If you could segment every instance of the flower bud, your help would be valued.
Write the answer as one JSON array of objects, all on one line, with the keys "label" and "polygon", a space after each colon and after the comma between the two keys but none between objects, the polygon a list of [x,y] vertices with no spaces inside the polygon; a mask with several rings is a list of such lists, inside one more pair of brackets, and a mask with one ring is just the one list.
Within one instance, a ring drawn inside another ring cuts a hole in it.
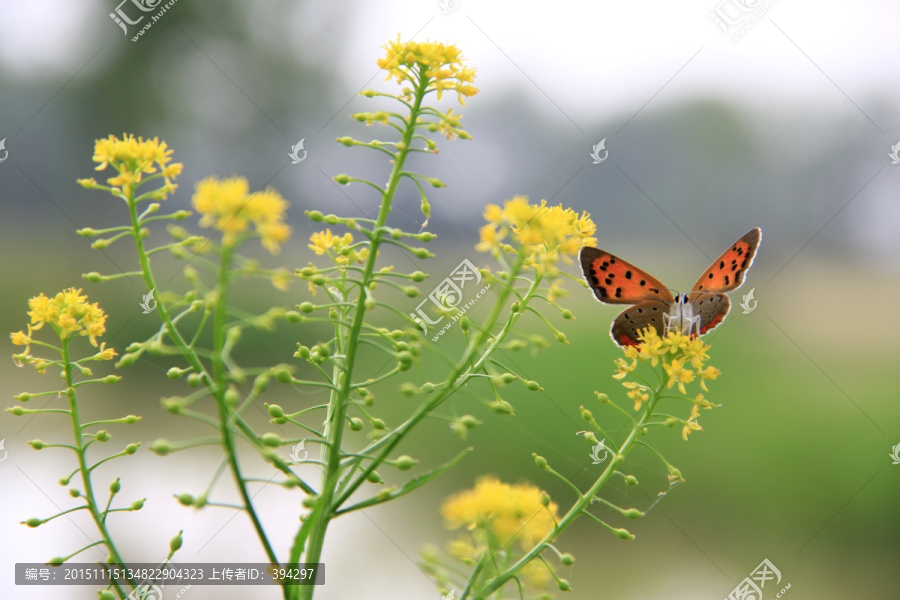
[{"label": "flower bud", "polygon": [[362,418],[354,417],[349,420],[349,429],[352,431],[360,431],[363,427],[364,424]]},{"label": "flower bud", "polygon": [[499,414],[506,414],[511,415],[514,413],[512,405],[507,402],[503,400],[497,400],[489,404],[489,408],[495,412]]},{"label": "flower bud", "polygon": [[547,507],[550,503],[551,499],[549,495],[545,492],[541,492],[539,497],[539,501],[541,505]]},{"label": "flower bud", "polygon": [[240,399],[240,395],[238,391],[235,387],[229,387],[224,394],[224,401],[227,406],[232,408],[236,406]]},{"label": "flower bud", "polygon": [[183,543],[182,531],[180,531],[176,536],[172,538],[169,545],[171,554],[177,551],[182,547]]},{"label": "flower bud", "polygon": [[40,450],[44,448],[44,442],[38,439],[34,439],[36,440],[32,440],[28,443],[35,449]]},{"label": "flower bud", "polygon": [[185,506],[192,506],[194,502],[194,496],[188,493],[183,493],[176,496],[178,502]]},{"label": "flower bud", "polygon": [[141,418],[140,416],[132,415],[128,415],[123,419],[123,423],[126,424],[130,425],[135,423],[142,419]]},{"label": "flower bud", "polygon": [[541,469],[545,469],[548,467],[548,463],[546,459],[540,455],[534,454],[534,458],[536,466]]},{"label": "flower bud", "polygon": [[625,516],[630,519],[636,519],[641,518],[645,514],[640,510],[633,508],[625,510]]},{"label": "flower bud", "polygon": [[565,553],[560,556],[561,564],[568,566],[572,565],[576,561],[573,555],[569,553]]},{"label": "flower bud", "polygon": [[283,445],[283,440],[276,434],[271,432],[267,432],[260,436],[260,440],[263,445],[271,447],[277,447]]},{"label": "flower bud", "polygon": [[128,455],[133,455],[137,450],[140,444],[136,443],[132,443],[132,444],[127,445],[125,449],[124,448],[124,453]]},{"label": "flower bud", "polygon": [[571,587],[568,581],[564,579],[558,579],[557,582],[558,588],[562,591],[571,591]]},{"label": "flower bud", "polygon": [[395,465],[398,469],[402,471],[406,471],[410,469],[418,463],[419,461],[410,456],[406,455],[402,455],[395,460]]},{"label": "flower bud", "polygon": [[317,222],[321,222],[323,219],[323,213],[317,210],[313,210],[311,211],[306,211],[308,218],[312,221]]},{"label": "flower bud", "polygon": [[283,417],[284,415],[283,409],[280,405],[274,404],[265,404],[268,412],[271,417],[276,418]]},{"label": "flower bud", "polygon": [[273,370],[273,374],[280,383],[287,384],[292,382],[292,377],[290,372],[286,367],[281,367]]},{"label": "flower bud", "polygon": [[118,493],[120,491],[121,487],[120,479],[118,478],[111,483],[110,488],[111,493],[114,494]]},{"label": "flower bud", "polygon": [[367,481],[377,484],[379,483],[383,483],[383,481],[379,474],[373,470],[366,477]]},{"label": "flower bud", "polygon": [[410,276],[410,279],[415,282],[420,282],[424,281],[427,277],[427,276],[424,272],[420,271],[415,271],[417,272],[413,272]]},{"label": "flower bud", "polygon": [[615,534],[621,539],[626,540],[632,540],[636,537],[624,528],[614,529]]},{"label": "flower bud", "polygon": [[36,518],[30,518],[23,522],[23,523],[27,525],[28,527],[35,528],[39,526],[45,522],[40,519]]}]

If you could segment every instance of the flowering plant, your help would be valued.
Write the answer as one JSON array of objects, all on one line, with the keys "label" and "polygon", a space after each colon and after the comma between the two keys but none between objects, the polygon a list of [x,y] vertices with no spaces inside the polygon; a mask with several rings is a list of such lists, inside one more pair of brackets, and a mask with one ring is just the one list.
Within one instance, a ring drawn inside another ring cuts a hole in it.
[{"label": "flowering plant", "polygon": [[[429,105],[427,100],[455,93],[460,104],[476,93],[474,72],[455,45],[402,41],[389,42],[378,64],[401,88],[393,93],[365,90],[365,98],[387,98],[397,109],[354,114],[358,122],[387,126],[394,140],[337,138],[343,146],[369,148],[390,158],[390,172],[384,185],[344,173],[333,178],[340,185],[364,184],[378,195],[379,211],[375,219],[305,211],[310,221],[326,225],[310,237],[308,247],[314,260],[292,272],[283,267],[267,268],[241,254],[242,246],[256,240],[275,256],[292,234],[285,220],[289,202],[273,189],[253,191],[244,177],[210,177],[196,183],[191,202],[209,236],[197,234],[178,224],[192,216],[189,210],[161,211],[183,169],[165,142],[126,135],[96,140],[93,158],[98,172],[112,171],[102,184],[93,178],[78,180],[83,187],[105,192],[124,204],[128,223],[103,229],[83,228],[77,232],[99,250],[129,238],[137,253],[134,270],[111,274],[85,273],[91,284],[133,277],[147,288],[160,327],[147,339],[130,343],[115,365],[124,369],[147,355],[169,361],[168,378],[186,383],[185,395],[162,398],[163,409],[207,428],[210,435],[190,440],[157,439],[148,447],[162,457],[210,444],[222,450],[223,462],[204,488],[176,493],[179,503],[199,509],[216,506],[240,510],[251,523],[267,563],[285,568],[320,562],[327,532],[336,518],[410,494],[456,465],[471,449],[463,449],[444,464],[418,468],[418,460],[401,451],[410,434],[428,417],[443,416],[461,439],[481,422],[472,415],[441,416],[441,406],[455,394],[464,394],[505,416],[515,409],[500,391],[513,383],[533,392],[543,388],[497,359],[498,350],[546,347],[545,338],[520,329],[520,318],[530,314],[562,344],[568,340],[545,313],[548,306],[566,321],[575,316],[563,306],[565,270],[582,246],[594,244],[595,225],[587,214],[518,196],[485,209],[477,250],[488,253],[496,265],[471,272],[493,294],[491,307],[478,317],[444,295],[438,311],[458,322],[462,348],[450,355],[427,342],[429,315],[398,310],[397,302],[420,296],[424,271],[403,272],[381,262],[382,251],[390,245],[420,260],[434,256],[423,246],[437,237],[426,229],[432,210],[425,188],[443,188],[442,180],[407,169],[410,153],[436,154],[437,144],[428,133],[442,133],[448,140],[469,139],[458,114]],[[684,335],[649,331],[615,363],[637,414],[633,416],[599,393],[600,402],[627,414],[634,427],[615,444],[585,407],[581,414],[593,429],[583,434],[592,445],[603,434],[615,456],[590,488],[583,493],[536,455],[537,466],[559,477],[579,493],[577,501],[564,514],[548,494],[527,483],[509,485],[489,476],[448,500],[441,511],[449,527],[463,531],[448,552],[470,570],[459,570],[432,548],[425,553],[425,567],[444,591],[459,584],[463,598],[500,598],[508,584],[539,589],[553,580],[562,591],[570,585],[556,573],[557,563],[570,566],[575,558],[556,549],[555,540],[578,516],[590,516],[624,540],[634,537],[590,513],[600,491],[614,475],[636,484],[621,468],[627,456],[650,426],[682,424],[685,437],[698,429],[699,410],[713,406],[700,394],[688,399],[686,385],[715,379],[719,371],[705,365],[708,346]],[[105,313],[79,290],[69,289],[50,299],[42,294],[31,299],[28,330],[12,333],[12,342],[26,348],[14,358],[41,371],[57,367],[64,377],[67,408],[9,409],[14,415],[64,412],[72,421],[74,444],[30,443],[37,449],[59,446],[75,450],[78,468],[59,482],[66,486],[77,473],[83,486],[71,492],[92,515],[101,539],[92,545],[106,548],[109,563],[126,564],[105,522],[110,512],[140,510],[143,498],[126,507],[111,508],[121,485],[116,478],[104,508],[92,484],[93,467],[137,451],[138,443],[91,464],[87,448],[111,438],[102,425],[136,423],[137,416],[82,422],[77,389],[88,383],[116,383],[120,376],[93,377],[86,361],[112,360],[118,353],[96,341],[105,331]],[[249,486],[263,480],[296,495],[299,521],[288,548],[277,548],[261,519]],[[271,330],[287,326],[298,338],[296,353],[277,364],[240,364],[234,353],[247,329]],[[261,277],[283,291],[297,278],[308,284],[301,301],[255,313],[233,302],[235,287]],[[404,181],[417,189],[424,224],[414,233],[388,225],[397,190]],[[378,416],[377,389],[397,390],[419,403],[397,423]],[[187,291],[175,291],[159,276],[153,260],[163,251],[182,261]],[[285,405],[261,401],[273,382],[327,394],[325,402],[311,403],[309,395],[295,394]],[[659,403],[677,385],[677,399],[693,404],[688,418],[660,413]],[[213,496],[213,486],[222,473],[228,473],[241,501],[228,505]],[[129,598],[142,582],[114,582],[99,592],[102,600]],[[433,359],[441,362],[440,376],[427,381],[408,374],[414,364]],[[247,418],[247,410],[262,405],[276,431],[258,431]],[[317,587],[281,585],[285,600],[311,600]],[[76,361],[70,344],[83,335],[98,351]],[[160,223],[166,223],[171,240],[154,246],[150,241]],[[57,334],[59,347],[35,335],[46,323]],[[387,359],[387,369],[373,375],[363,367],[374,358]],[[239,458],[239,448],[253,449],[260,460],[251,467]],[[319,460],[298,455],[307,441],[321,449]],[[655,384],[637,371],[641,364],[657,369]],[[185,541],[180,531],[171,542],[169,560]],[[640,517],[640,510],[614,508],[627,518]],[[40,526],[51,518],[29,518],[27,526]],[[17,395],[19,402],[56,392]],[[680,472],[666,462],[672,482],[680,479]],[[59,565],[84,549],[50,560]],[[59,356],[31,355],[32,346]],[[290,461],[278,449],[294,445]]]}]

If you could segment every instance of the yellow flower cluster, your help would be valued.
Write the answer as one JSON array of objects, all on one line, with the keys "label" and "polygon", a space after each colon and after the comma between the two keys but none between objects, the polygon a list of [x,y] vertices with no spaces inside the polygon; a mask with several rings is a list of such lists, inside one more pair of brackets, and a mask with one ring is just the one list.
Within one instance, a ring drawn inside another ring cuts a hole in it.
[{"label": "yellow flower cluster", "polygon": [[[105,332],[105,323],[107,316],[97,303],[89,303],[81,289],[69,288],[51,298],[41,294],[30,299],[28,303],[30,320],[27,333],[20,331],[11,333],[10,338],[14,345],[26,346],[25,353],[16,356],[17,359],[23,359],[34,364],[41,373],[49,363],[45,360],[29,357],[30,344],[34,343],[33,333],[49,323],[60,339],[64,340],[76,333],[82,336],[87,336],[93,346],[97,346],[96,338]],[[114,350],[101,345],[97,359],[109,360],[116,355]]]},{"label": "yellow flower cluster", "polygon": [[505,484],[493,477],[483,477],[478,480],[474,489],[463,491],[449,498],[442,507],[441,512],[450,528],[466,527],[469,531],[481,526],[503,546],[514,539],[518,540],[524,549],[528,550],[552,530],[558,517],[556,504],[551,502],[546,507],[540,502],[541,490],[530,484]]},{"label": "yellow flower cluster", "polygon": [[317,255],[323,255],[327,253],[339,264],[346,265],[352,262],[357,261],[362,262],[368,257],[368,248],[363,247],[358,250],[353,247],[353,236],[349,231],[342,236],[337,236],[333,235],[329,228],[327,230],[314,233],[310,238],[311,243],[307,246],[314,251]]},{"label": "yellow flower cluster", "polygon": [[[156,193],[155,198],[164,199],[177,188],[173,181],[181,172],[183,167],[182,163],[171,163],[172,150],[168,149],[167,143],[156,138],[145,140],[141,137],[135,138],[133,134],[123,134],[122,140],[111,134],[108,138],[96,140],[93,161],[98,164],[96,171],[103,171],[110,165],[119,173],[115,176],[107,179],[107,183],[115,188],[120,188],[124,196],[131,196],[136,186],[142,182],[145,174],[150,175],[158,174],[163,177],[165,183]],[[98,187],[94,178],[77,180],[81,185],[87,188]]]},{"label": "yellow flower cluster", "polygon": [[[473,84],[475,77],[475,69],[466,67],[461,51],[454,45],[434,42],[401,42],[399,34],[397,40],[390,42],[383,46],[386,51],[385,57],[377,60],[377,65],[388,72],[387,80],[393,78],[400,84],[409,83],[414,87],[419,87],[421,79],[427,82],[425,92],[436,91],[439,100],[444,90],[456,91],[460,103],[465,104],[464,97],[472,96],[479,92]],[[407,95],[411,94],[411,90],[406,90]]]},{"label": "yellow flower cluster", "polygon": [[546,200],[542,200],[540,205],[531,205],[524,196],[517,196],[505,202],[504,207],[488,203],[483,214],[487,224],[480,229],[480,243],[475,247],[480,251],[499,249],[514,253],[517,249],[504,241],[510,239],[527,253],[526,265],[539,272],[552,275],[556,273],[556,266],[560,258],[568,264],[572,263],[570,257],[576,255],[584,245],[595,245],[596,239],[591,237],[597,228],[586,212],[580,215],[571,209],[560,206],[547,206]]},{"label": "yellow flower cluster", "polygon": [[[633,346],[629,346],[624,349],[625,358],[616,358],[614,378],[622,380],[636,369],[639,363],[645,363],[655,367],[661,363],[667,389],[677,386],[681,394],[687,394],[686,386],[699,377],[699,386],[704,391],[708,391],[705,380],[715,380],[720,372],[716,367],[706,365],[709,347],[698,337],[687,335],[676,329],[670,331],[661,338],[653,327],[649,327],[639,335],[640,344]],[[702,393],[698,393],[693,399],[693,405],[690,417],[683,424],[682,437],[686,439],[691,431],[703,430],[697,422],[700,408],[709,409],[713,407],[712,403],[705,399]],[[635,411],[640,410],[642,404],[649,399],[649,390],[645,385],[632,381],[623,381],[623,386],[628,389],[627,396],[635,402]]]},{"label": "yellow flower cluster", "polygon": [[238,235],[248,230],[252,223],[264,246],[271,254],[278,254],[281,244],[289,238],[291,231],[290,227],[284,223],[285,213],[289,204],[277,191],[270,189],[250,194],[249,185],[245,178],[236,176],[224,179],[211,177],[198,182],[192,200],[193,206],[202,216],[200,225],[206,227],[214,227],[223,232],[223,244],[228,245],[233,243]]}]

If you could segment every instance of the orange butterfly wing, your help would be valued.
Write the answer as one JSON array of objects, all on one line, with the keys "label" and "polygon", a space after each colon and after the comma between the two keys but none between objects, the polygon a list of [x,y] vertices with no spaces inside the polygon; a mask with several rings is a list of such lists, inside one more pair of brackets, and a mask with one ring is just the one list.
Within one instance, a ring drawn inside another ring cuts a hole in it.
[{"label": "orange butterfly wing", "polygon": [[762,236],[760,228],[755,228],[746,234],[736,242],[717,259],[701,276],[692,288],[690,298],[691,302],[703,293],[719,294],[739,288],[743,284],[747,270],[752,264],[757,252]]},{"label": "orange butterfly wing", "polygon": [[662,302],[668,306],[674,302],[674,298],[667,288],[658,280],[644,271],[609,253],[593,247],[586,246],[581,249],[580,259],[584,277],[599,301],[609,304],[635,304],[646,301]]}]

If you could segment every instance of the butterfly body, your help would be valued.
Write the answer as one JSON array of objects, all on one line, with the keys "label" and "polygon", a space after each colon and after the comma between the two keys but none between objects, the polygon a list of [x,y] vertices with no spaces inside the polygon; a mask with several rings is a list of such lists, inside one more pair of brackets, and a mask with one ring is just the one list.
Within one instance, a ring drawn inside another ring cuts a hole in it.
[{"label": "butterfly body", "polygon": [[652,325],[659,333],[675,329],[687,335],[701,336],[720,324],[730,309],[730,301],[725,292],[737,289],[743,282],[756,254],[761,238],[761,230],[757,228],[750,231],[723,253],[700,277],[689,294],[673,295],[667,287],[651,275],[629,263],[605,251],[591,247],[582,248],[580,258],[584,277],[599,301],[609,304],[631,304],[614,320],[611,331],[612,339],[621,346],[637,345],[640,330]]}]

